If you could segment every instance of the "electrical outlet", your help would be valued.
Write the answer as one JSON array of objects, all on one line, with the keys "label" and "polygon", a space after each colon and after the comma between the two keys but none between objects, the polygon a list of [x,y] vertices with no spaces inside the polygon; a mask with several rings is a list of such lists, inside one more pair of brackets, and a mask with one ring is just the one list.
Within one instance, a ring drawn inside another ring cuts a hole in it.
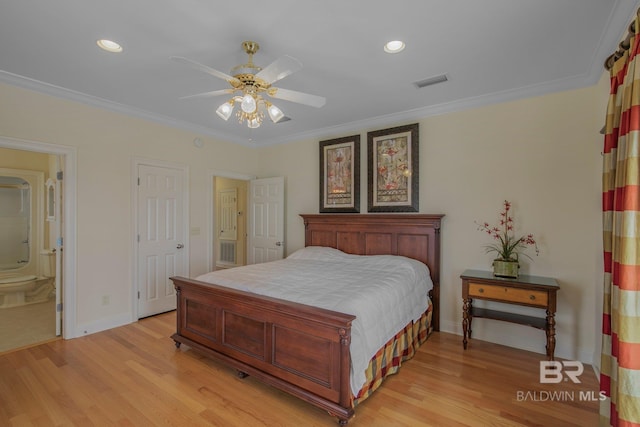
[{"label": "electrical outlet", "polygon": [[103,295],[102,298],[102,305],[105,306],[110,304],[110,296],[108,295]]}]

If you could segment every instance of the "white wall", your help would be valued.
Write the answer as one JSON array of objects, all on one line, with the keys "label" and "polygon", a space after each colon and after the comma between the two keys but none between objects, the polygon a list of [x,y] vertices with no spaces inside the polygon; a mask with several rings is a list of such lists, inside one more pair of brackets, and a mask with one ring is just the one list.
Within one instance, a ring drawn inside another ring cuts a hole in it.
[{"label": "white wall", "polygon": [[[598,86],[428,118],[420,121],[420,213],[445,213],[442,232],[441,299],[441,330],[461,334],[462,308],[460,274],[467,268],[490,270],[492,256],[484,253],[484,245],[491,243],[483,233],[477,231],[475,221],[497,222],[505,198],[513,203],[516,231],[531,233],[538,239],[541,254],[523,262],[522,273],[556,277],[561,288],[558,295],[556,356],[593,362],[599,330],[596,298],[600,291],[601,273],[600,156],[602,137],[599,132],[604,120],[608,89],[604,79]],[[297,214],[318,212],[319,187],[318,140],[264,147],[260,151],[260,176],[283,175],[287,177],[287,254],[304,245],[303,223]],[[508,323],[479,319],[473,325],[474,337],[543,353],[546,340],[542,331]],[[378,129],[362,129],[361,136],[361,213],[367,210],[367,132]],[[515,307],[519,312],[545,315],[539,310]],[[324,139],[347,135],[333,135]]]},{"label": "white wall", "polygon": [[[241,173],[252,173],[256,170],[257,152],[250,148],[209,139],[198,135],[91,107],[78,103],[58,99],[0,83],[0,137],[12,138],[77,147],[77,246],[76,285],[77,317],[75,331],[65,331],[71,336],[92,332],[132,321],[133,229],[131,199],[132,185],[131,170],[133,157],[171,162],[189,166],[190,228],[200,228],[200,234],[190,236],[190,275],[197,275],[207,271],[207,263],[208,207],[211,170],[231,170]],[[195,147],[192,140],[198,136],[203,140],[203,148]],[[109,295],[109,304],[102,305],[103,295]]]}]

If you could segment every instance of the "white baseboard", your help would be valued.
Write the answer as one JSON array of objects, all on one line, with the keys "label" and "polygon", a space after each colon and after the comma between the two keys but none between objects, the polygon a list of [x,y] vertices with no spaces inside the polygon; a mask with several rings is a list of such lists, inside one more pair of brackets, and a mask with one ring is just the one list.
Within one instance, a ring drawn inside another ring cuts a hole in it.
[{"label": "white baseboard", "polygon": [[[472,340],[481,340],[537,353],[545,355],[546,336],[544,332],[533,328],[529,328],[525,326],[485,319],[481,321],[492,322],[491,326],[485,325],[476,327],[476,323],[474,321],[473,336]],[[571,360],[578,360],[584,363],[590,364],[595,366],[593,349],[578,348],[573,346],[561,337],[557,337],[555,352],[555,356],[562,359]],[[440,327],[440,331],[455,334],[460,336],[461,347],[463,334],[461,322],[441,321]]]},{"label": "white baseboard", "polygon": [[108,317],[100,319],[96,321],[77,325],[75,330],[73,336],[67,338],[75,338],[99,332],[117,327],[126,325],[134,322],[131,316],[131,313],[122,313]]}]

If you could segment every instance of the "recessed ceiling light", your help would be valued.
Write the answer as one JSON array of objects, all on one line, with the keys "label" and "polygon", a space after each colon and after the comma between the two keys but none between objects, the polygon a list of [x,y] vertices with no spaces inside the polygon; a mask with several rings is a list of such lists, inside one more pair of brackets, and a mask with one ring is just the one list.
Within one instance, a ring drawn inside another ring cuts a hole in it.
[{"label": "recessed ceiling light", "polygon": [[384,47],[384,51],[388,53],[398,53],[405,49],[405,43],[401,41],[397,40],[393,40],[395,41],[390,41],[385,44]]},{"label": "recessed ceiling light", "polygon": [[119,53],[123,51],[123,50],[122,46],[115,42],[110,40],[105,39],[101,39],[96,42],[99,47],[104,50],[110,52],[115,53]]}]

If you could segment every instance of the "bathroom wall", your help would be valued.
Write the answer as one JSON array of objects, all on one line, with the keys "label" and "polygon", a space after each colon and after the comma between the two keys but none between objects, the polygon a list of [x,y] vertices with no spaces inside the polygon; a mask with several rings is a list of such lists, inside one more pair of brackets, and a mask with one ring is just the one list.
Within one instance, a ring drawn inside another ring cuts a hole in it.
[{"label": "bathroom wall", "polygon": [[0,167],[17,169],[21,169],[41,171],[45,172],[45,181],[48,177],[49,165],[49,154],[32,152],[2,148],[0,148]]}]

